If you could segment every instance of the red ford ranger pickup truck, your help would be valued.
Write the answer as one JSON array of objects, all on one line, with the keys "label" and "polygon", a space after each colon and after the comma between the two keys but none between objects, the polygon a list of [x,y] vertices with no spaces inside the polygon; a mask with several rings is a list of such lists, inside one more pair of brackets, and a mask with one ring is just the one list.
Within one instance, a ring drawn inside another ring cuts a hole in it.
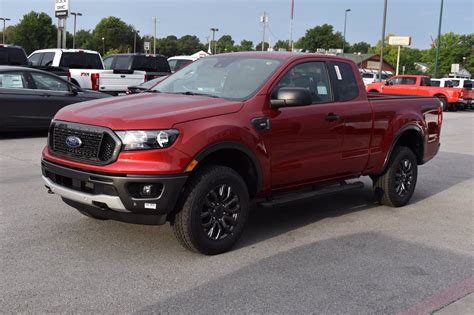
[{"label": "red ford ranger pickup truck", "polygon": [[463,102],[463,90],[458,88],[436,87],[431,85],[431,78],[427,76],[417,75],[399,75],[391,78],[385,82],[377,82],[368,84],[366,88],[369,93],[403,94],[408,95],[414,95],[434,97],[438,98],[442,103],[443,111],[452,110],[457,110]]},{"label": "red ford ranger pickup truck", "polygon": [[140,224],[159,224],[170,223],[179,242],[188,249],[206,254],[217,254],[229,250],[240,237],[248,216],[251,200],[261,207],[275,207],[327,194],[362,188],[363,183],[345,181],[367,175],[372,178],[376,199],[385,205],[398,207],[406,204],[412,196],[417,180],[418,165],[424,164],[438,153],[443,110],[438,99],[429,97],[377,95],[368,97],[356,65],[349,60],[333,56],[276,52],[270,53],[249,52],[216,55],[200,59],[172,75],[146,93],[72,105],[58,112],[50,127],[48,144],[44,149],[42,159],[43,180],[49,192],[59,195],[64,202],[90,217],[98,219],[111,219]]}]

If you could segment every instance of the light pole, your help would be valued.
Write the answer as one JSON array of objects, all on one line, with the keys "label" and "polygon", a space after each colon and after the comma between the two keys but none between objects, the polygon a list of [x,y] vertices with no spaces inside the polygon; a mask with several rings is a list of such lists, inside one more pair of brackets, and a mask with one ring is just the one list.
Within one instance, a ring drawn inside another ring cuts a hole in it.
[{"label": "light pole", "polygon": [[154,41],[153,50],[153,54],[156,55],[156,33],[157,19],[155,15],[153,18],[154,30],[153,43]]},{"label": "light pole", "polygon": [[381,82],[382,80],[382,72],[383,60],[384,50],[385,30],[386,25],[387,5],[387,0],[384,0],[384,11],[383,15],[382,32],[381,45],[381,49],[379,65],[378,78],[378,82]]},{"label": "light pole", "polygon": [[73,38],[73,49],[75,49],[75,44],[76,28],[76,20],[77,16],[82,16],[82,13],[76,12],[78,13],[73,12],[69,13],[74,16],[74,21]]},{"label": "light pole", "polygon": [[444,0],[441,0],[440,14],[439,16],[438,35],[436,51],[435,62],[434,77],[437,78],[438,76],[439,60],[440,48],[441,44],[440,42],[441,30],[442,22],[443,4]]},{"label": "light pole", "polygon": [[140,31],[139,30],[135,30],[134,39],[134,53],[136,53],[136,45],[137,35]]},{"label": "light pole", "polygon": [[219,29],[214,27],[209,29],[211,30],[213,35],[212,34],[212,39],[214,47],[214,52],[213,52],[215,55],[216,51],[216,46],[215,37],[215,33],[219,31]]},{"label": "light pole", "polygon": [[102,56],[106,55],[105,54],[105,37],[102,37],[102,49],[103,47],[102,52],[103,50]]},{"label": "light pole", "polygon": [[5,37],[6,25],[6,21],[10,21],[12,19],[8,18],[0,18],[1,21],[2,19],[3,23],[3,27],[2,40],[2,44],[5,44]]},{"label": "light pole", "polygon": [[345,46],[346,32],[347,13],[351,11],[351,9],[346,9],[345,12],[344,27],[343,38],[343,42],[342,51],[344,54],[345,50]]}]

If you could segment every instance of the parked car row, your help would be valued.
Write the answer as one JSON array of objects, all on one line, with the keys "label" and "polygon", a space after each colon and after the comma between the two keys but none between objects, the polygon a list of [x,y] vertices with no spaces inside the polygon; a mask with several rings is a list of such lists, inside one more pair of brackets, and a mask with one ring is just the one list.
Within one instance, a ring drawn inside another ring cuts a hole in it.
[{"label": "parked car row", "polygon": [[[428,76],[414,75],[399,75],[391,78],[385,82],[378,82],[367,85],[366,89],[370,93],[401,94],[426,96],[437,97],[443,105],[443,111],[452,110],[464,109],[468,106],[472,106],[473,93],[472,88],[472,83],[467,83],[456,87],[452,87],[445,81],[435,81]],[[439,82],[439,86],[437,83],[433,84],[433,82]]]}]

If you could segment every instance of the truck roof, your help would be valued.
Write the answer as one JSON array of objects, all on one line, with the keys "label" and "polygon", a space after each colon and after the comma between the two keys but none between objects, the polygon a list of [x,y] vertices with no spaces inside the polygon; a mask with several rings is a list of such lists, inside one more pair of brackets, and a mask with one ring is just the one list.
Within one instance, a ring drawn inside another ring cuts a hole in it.
[{"label": "truck roof", "polygon": [[[318,58],[322,60],[337,60],[346,62],[349,61],[354,62],[348,58],[332,55],[327,55],[314,53],[294,52],[275,51],[271,52],[261,51],[248,51],[246,52],[235,52],[229,53],[219,54],[219,56],[225,55],[242,56],[248,57],[265,58],[270,58],[283,60],[287,60],[305,58],[310,57],[314,58]],[[208,56],[212,58],[212,55]]]},{"label": "truck roof", "polygon": [[100,54],[96,51],[84,49],[65,49],[53,48],[51,49],[43,49],[34,51],[32,54],[34,53],[51,52],[61,52],[74,53],[79,52],[95,54]]}]

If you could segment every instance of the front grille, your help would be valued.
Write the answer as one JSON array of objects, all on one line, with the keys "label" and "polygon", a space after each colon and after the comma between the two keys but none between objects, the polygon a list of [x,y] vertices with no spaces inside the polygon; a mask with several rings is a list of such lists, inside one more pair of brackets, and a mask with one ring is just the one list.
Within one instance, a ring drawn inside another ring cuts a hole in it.
[{"label": "front grille", "polygon": [[[106,164],[112,162],[116,157],[120,143],[116,140],[111,131],[105,128],[70,123],[54,122],[51,127],[50,131],[49,148],[54,154],[66,156],[72,159],[94,164]],[[78,148],[72,148],[67,144],[66,139],[71,136],[74,136],[80,139],[82,143]]]}]

